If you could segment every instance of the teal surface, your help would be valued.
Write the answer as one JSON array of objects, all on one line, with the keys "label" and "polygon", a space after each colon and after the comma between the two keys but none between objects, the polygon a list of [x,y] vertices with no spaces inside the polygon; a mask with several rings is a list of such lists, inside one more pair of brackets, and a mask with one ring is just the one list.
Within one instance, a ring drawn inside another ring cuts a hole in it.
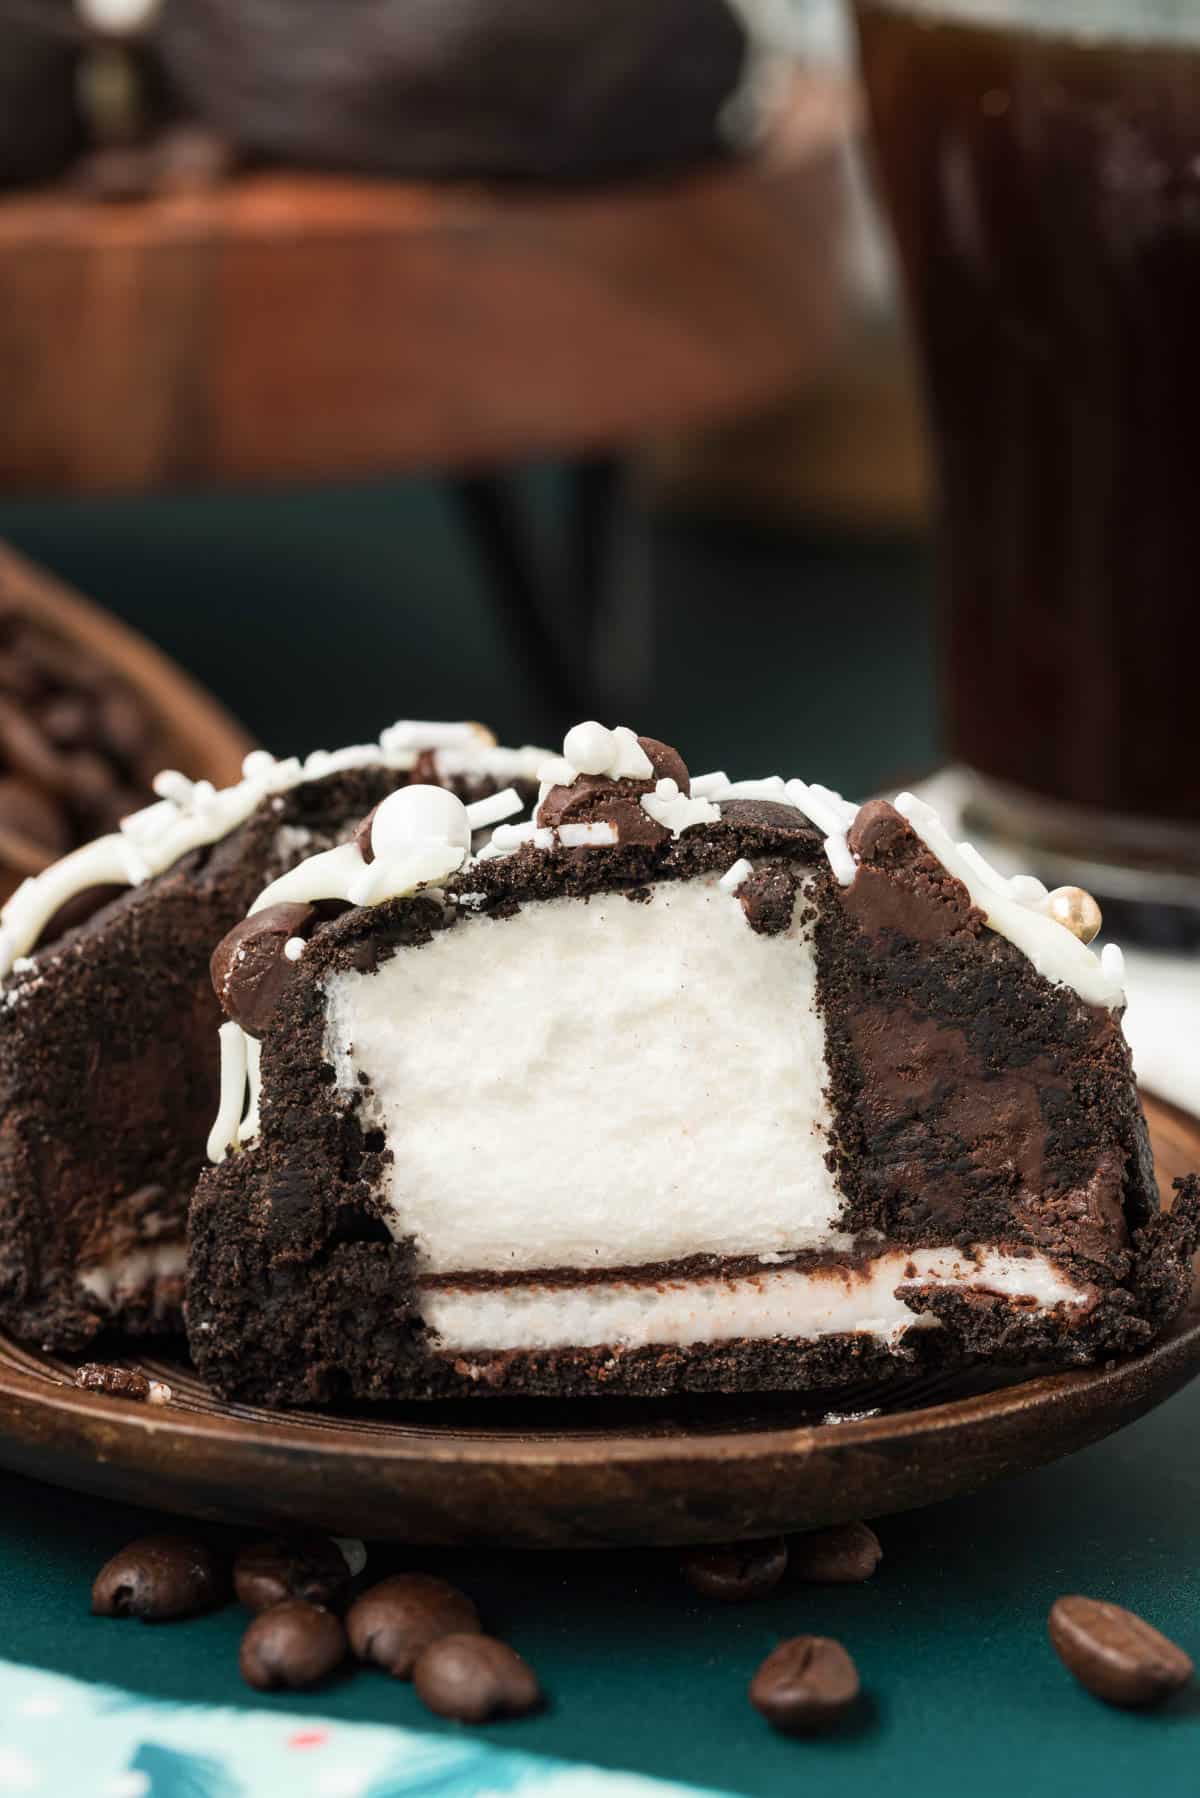
[{"label": "teal surface", "polygon": [[[1200,1659],[1200,1390],[1199,1384],[1118,1437],[1054,1466],[966,1499],[879,1523],[885,1561],[869,1585],[853,1588],[785,1587],[751,1607],[719,1607],[689,1593],[669,1553],[553,1555],[378,1550],[370,1574],[414,1566],[441,1572],[474,1594],[490,1627],[510,1638],[537,1666],[552,1700],[547,1714],[485,1731],[498,1744],[765,1798],[803,1788],[828,1798],[861,1798],[881,1792],[1045,1798],[1076,1792],[1194,1794],[1200,1786],[1200,1693],[1146,1717],[1107,1710],[1076,1687],[1054,1658],[1044,1634],[1047,1608],[1062,1591],[1080,1591],[1120,1601],[1143,1613]],[[241,1685],[235,1664],[244,1615],[234,1607],[203,1619],[156,1627],[89,1617],[89,1583],[102,1561],[127,1539],[163,1520],[11,1478],[0,1491],[0,1591],[3,1595],[3,1651],[7,1658],[167,1699],[232,1704],[265,1702]],[[837,1738],[796,1743],[774,1735],[749,1707],[744,1690],[756,1665],[780,1637],[802,1630],[836,1635],[855,1655],[870,1699],[859,1726]],[[409,1687],[364,1670],[318,1693],[264,1699],[282,1710],[440,1731],[450,1728],[425,1713]]]}]

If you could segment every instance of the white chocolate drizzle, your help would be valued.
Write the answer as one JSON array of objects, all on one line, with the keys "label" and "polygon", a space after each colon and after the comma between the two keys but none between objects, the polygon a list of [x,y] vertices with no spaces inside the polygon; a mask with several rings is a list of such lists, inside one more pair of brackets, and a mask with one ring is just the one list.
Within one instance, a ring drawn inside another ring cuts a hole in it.
[{"label": "white chocolate drizzle", "polygon": [[[158,800],[123,820],[119,830],[80,847],[20,885],[0,912],[0,982],[35,947],[46,925],[63,904],[93,887],[109,885],[137,885],[165,871],[187,852],[217,840],[244,823],[263,801],[305,783],[347,770],[380,766],[408,772],[422,752],[432,752],[439,777],[472,776],[506,782],[535,779],[546,752],[537,748],[508,749],[496,745],[490,733],[477,724],[403,721],[385,729],[378,742],[280,760],[261,750],[246,756],[241,781],[219,790],[206,781],[193,782],[173,769],[159,773],[153,784]],[[494,810],[497,797],[477,803],[491,807],[488,818],[505,815]],[[510,793],[510,810],[521,808],[515,794]]]},{"label": "white chocolate drizzle", "polygon": [[[267,886],[249,909],[251,916],[275,904],[338,900],[356,906],[369,906],[424,890],[440,896],[440,883],[458,871],[469,857],[472,831],[520,808],[521,800],[513,789],[466,805],[454,794],[439,788],[417,784],[396,790],[376,807],[369,835],[373,857],[368,863],[356,841],[314,855]],[[221,1026],[220,1107],[206,1146],[210,1161],[221,1162],[230,1148],[242,1146],[258,1134],[261,1085],[261,1042],[230,1021]],[[303,954],[304,939],[292,938],[285,943],[284,953],[293,961]]]}]

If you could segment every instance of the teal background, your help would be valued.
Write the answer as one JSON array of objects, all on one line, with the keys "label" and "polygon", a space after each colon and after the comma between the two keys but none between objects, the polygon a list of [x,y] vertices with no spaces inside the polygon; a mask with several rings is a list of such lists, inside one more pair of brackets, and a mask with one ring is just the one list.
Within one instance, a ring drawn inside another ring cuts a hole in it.
[{"label": "teal background", "polygon": [[[1047,1645],[1045,1615],[1057,1594],[1080,1591],[1131,1605],[1200,1658],[1198,1385],[1114,1439],[1052,1467],[962,1500],[879,1523],[885,1558],[873,1581],[862,1587],[822,1588],[787,1584],[758,1604],[725,1608],[697,1598],[681,1582],[671,1553],[559,1555],[373,1550],[368,1575],[412,1567],[437,1571],[472,1592],[489,1627],[509,1638],[536,1665],[551,1699],[546,1715],[485,1730],[496,1744],[643,1772],[763,1798],[805,1789],[828,1798],[862,1798],[880,1793],[1056,1798],[1065,1793],[1194,1795],[1200,1783],[1200,1694],[1193,1692],[1158,1714],[1109,1711],[1074,1685]],[[99,1503],[12,1478],[0,1490],[0,1582],[5,1656],[85,1679],[102,1679],[160,1699],[254,1705],[439,1731],[455,1728],[426,1714],[410,1687],[364,1669],[317,1692],[280,1696],[252,1693],[240,1683],[235,1660],[245,1616],[236,1606],[198,1620],[155,1626],[90,1617],[89,1584],[105,1558],[134,1535],[163,1525],[162,1517]],[[779,1638],[803,1630],[836,1635],[856,1657],[869,1700],[858,1726],[837,1737],[799,1742],[773,1735],[744,1695],[751,1673]]]},{"label": "teal background", "polygon": [[[0,501],[0,534],[148,633],[211,688],[272,750],[285,753],[369,738],[400,716],[485,719],[505,742],[544,742],[551,732],[545,708],[508,653],[447,490],[430,481],[270,493],[183,495],[144,500]],[[720,765],[743,777],[781,771],[857,792],[928,769],[935,755],[927,576],[923,551],[904,541],[765,530],[681,518],[655,521],[651,540],[657,657],[656,691],[635,726],[677,745],[696,772]],[[558,544],[562,472],[542,467],[526,474],[523,490],[548,567]]]}]

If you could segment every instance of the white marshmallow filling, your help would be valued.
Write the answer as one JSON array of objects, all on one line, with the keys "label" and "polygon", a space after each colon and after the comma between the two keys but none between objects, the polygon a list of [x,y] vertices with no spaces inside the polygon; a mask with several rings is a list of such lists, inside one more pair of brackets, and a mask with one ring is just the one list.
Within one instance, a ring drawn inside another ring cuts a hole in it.
[{"label": "white marshmallow filling", "polygon": [[1073,1282],[1045,1257],[979,1249],[973,1258],[957,1247],[890,1251],[852,1266],[783,1267],[742,1274],[636,1280],[626,1276],[574,1285],[527,1283],[480,1289],[447,1281],[423,1287],[420,1304],[435,1352],[527,1351],[604,1348],[620,1351],[657,1346],[691,1346],[739,1339],[809,1341],[832,1335],[866,1335],[894,1346],[912,1329],[937,1326],[935,1316],[912,1309],[904,1289],[933,1286],[1018,1301],[1041,1313],[1061,1306],[1078,1313],[1090,1304],[1092,1291]]},{"label": "white marshmallow filling", "polygon": [[382,1196],[393,1235],[415,1240],[419,1272],[644,1265],[700,1254],[754,1256],[850,1246],[841,1226],[842,1199],[824,1159],[829,1121],[823,1021],[816,1004],[814,950],[808,925],[797,921],[775,936],[753,932],[738,901],[714,877],[656,884],[645,903],[613,893],[536,902],[508,919],[467,916],[420,948],[402,950],[373,974],[339,973],[328,981],[326,1053],[345,1097],[361,1094],[363,1127],[382,1130],[391,1155]]}]

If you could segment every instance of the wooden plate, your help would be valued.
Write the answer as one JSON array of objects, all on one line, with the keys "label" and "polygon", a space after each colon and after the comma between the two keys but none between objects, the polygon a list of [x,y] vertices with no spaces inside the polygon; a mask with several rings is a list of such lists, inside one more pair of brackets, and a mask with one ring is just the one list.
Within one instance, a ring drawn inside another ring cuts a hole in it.
[{"label": "wooden plate", "polygon": [[[83,1393],[72,1386],[70,1365],[0,1339],[0,1465],[83,1491],[220,1521],[310,1525],[373,1539],[560,1547],[681,1543],[746,1537],[904,1510],[978,1488],[993,1479],[1044,1464],[1106,1436],[1148,1411],[1200,1372],[1200,1288],[1168,1334],[1144,1355],[1105,1367],[1014,1382],[985,1391],[910,1389],[887,1412],[847,1421],[817,1421],[794,1400],[713,1400],[657,1405],[599,1399],[571,1407],[487,1402],[434,1409],[416,1406],[360,1417],[290,1414],[219,1404],[183,1364],[147,1359],[135,1363],[173,1386],[173,1404],[159,1409]],[[1147,1107],[1162,1183],[1200,1163],[1200,1123],[1150,1099]],[[870,1393],[840,1401],[843,1411],[870,1403]]]}]

